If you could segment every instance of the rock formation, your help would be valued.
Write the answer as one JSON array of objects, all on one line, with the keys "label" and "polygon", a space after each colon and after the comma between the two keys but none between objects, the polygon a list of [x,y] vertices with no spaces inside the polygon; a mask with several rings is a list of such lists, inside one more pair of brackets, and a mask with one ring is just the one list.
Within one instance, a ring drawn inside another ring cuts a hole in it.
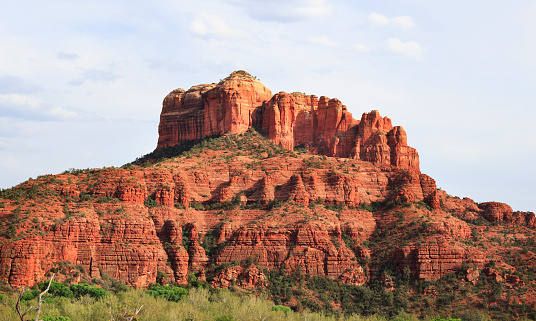
[{"label": "rock formation", "polygon": [[[31,285],[44,279],[46,274],[62,266],[67,272],[57,277],[78,282],[114,278],[131,286],[145,287],[165,275],[168,282],[186,283],[193,275],[217,288],[234,287],[244,289],[268,285],[268,278],[274,270],[291,273],[301,280],[318,276],[330,278],[339,283],[360,286],[377,281],[388,292],[398,290],[397,273],[423,281],[436,280],[448,274],[460,272],[459,281],[477,285],[483,278],[527,291],[527,297],[536,297],[532,279],[523,279],[520,271],[533,269],[536,259],[533,253],[536,222],[535,213],[513,211],[509,205],[496,202],[477,203],[468,198],[453,197],[438,189],[435,180],[420,172],[418,153],[407,145],[407,136],[404,130],[376,111],[365,113],[356,121],[339,100],[298,93],[272,93],[256,79],[239,70],[217,84],[195,86],[187,90],[175,90],[165,98],[162,110],[157,151],[183,143],[215,136],[172,158],[135,162],[122,167],[72,171],[31,179],[11,189],[0,191],[0,279],[14,285]],[[423,295],[435,292],[428,287]]]},{"label": "rock formation", "polygon": [[352,115],[338,99],[293,93],[280,92],[272,96],[271,91],[244,71],[236,71],[219,83],[193,86],[187,91],[180,89],[172,91],[164,100],[160,117],[159,134],[157,150],[180,144],[186,141],[230,133],[242,133],[253,127],[259,128],[264,135],[276,144],[290,150],[298,146],[304,146],[312,153],[330,156],[359,159],[382,165],[391,165],[403,169],[419,172],[419,159],[417,151],[407,145],[407,137],[403,128],[399,126],[393,127],[389,118],[380,116],[378,110],[363,114],[360,120],[355,120]]},{"label": "rock formation", "polygon": [[229,133],[242,133],[246,131],[257,123],[256,112],[264,103],[272,97],[271,91],[244,71],[236,71],[218,84],[205,84],[192,87],[187,91],[179,89],[173,91],[165,97],[160,118],[158,148],[163,148],[175,145],[188,140],[197,140],[207,137]]},{"label": "rock formation", "polygon": [[[317,203],[351,207],[396,198],[395,190],[404,191],[411,202],[425,201],[435,189],[435,181],[413,172],[406,172],[392,166],[380,168],[371,163],[357,160],[304,155],[297,157],[261,157],[260,163],[253,155],[227,161],[223,150],[161,166],[143,168],[90,170],[83,173],[46,176],[20,186],[22,190],[35,188],[48,197],[39,200],[40,208],[33,208],[30,199],[27,208],[40,223],[29,221],[17,229],[32,231],[30,235],[14,242],[8,240],[0,246],[0,279],[28,284],[42,278],[55,261],[70,262],[83,268],[93,278],[109,275],[131,285],[144,286],[153,281],[159,271],[167,274],[169,279],[182,283],[186,282],[188,273],[202,271],[212,262],[218,264],[255,257],[260,268],[275,269],[285,266],[288,271],[299,269],[304,273],[327,276],[354,284],[364,282],[363,268],[356,261],[369,255],[363,247],[348,248],[342,238],[343,231],[354,238],[369,238],[375,231],[374,218],[365,211],[349,212],[338,218],[326,211],[313,210]],[[206,253],[204,236],[227,219],[215,211],[198,210],[197,206],[228,203],[236,199],[237,205],[246,206],[259,203],[263,206],[288,200],[305,207],[288,221],[291,225],[284,228],[263,224],[257,226],[253,223],[272,212],[261,208],[228,213],[236,222],[220,227],[216,243],[228,245],[216,253]],[[0,210],[0,216],[8,218],[18,213],[16,202],[9,201]],[[306,224],[313,215],[328,215],[331,222],[340,222],[335,226],[320,224],[318,218]],[[46,232],[37,233],[42,225]],[[207,163],[199,167],[199,161]]]}]

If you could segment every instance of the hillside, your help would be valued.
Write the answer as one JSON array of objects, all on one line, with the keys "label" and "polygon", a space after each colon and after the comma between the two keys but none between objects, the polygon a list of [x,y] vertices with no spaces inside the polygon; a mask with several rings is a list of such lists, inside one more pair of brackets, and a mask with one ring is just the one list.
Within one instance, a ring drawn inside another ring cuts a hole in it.
[{"label": "hillside", "polygon": [[232,288],[238,291],[267,291],[273,300],[301,310],[393,315],[401,309],[423,315],[442,313],[456,315],[474,309],[501,319],[536,316],[535,215],[531,212],[514,212],[508,205],[496,202],[476,203],[468,198],[453,197],[437,188],[434,179],[420,172],[417,151],[408,146],[404,130],[376,111],[364,113],[360,120],[354,120],[339,100],[284,93],[273,95],[257,80],[243,72],[236,72],[218,84],[194,86],[189,91],[175,90],[164,100],[159,130],[160,136],[156,151],[120,168],[73,170],[29,180],[0,194],[0,279],[14,285],[32,285],[43,280],[50,271],[58,272],[60,280],[73,283],[90,282],[97,284],[113,278],[134,287],[145,287],[154,282],[169,283],[207,282],[214,288]]}]

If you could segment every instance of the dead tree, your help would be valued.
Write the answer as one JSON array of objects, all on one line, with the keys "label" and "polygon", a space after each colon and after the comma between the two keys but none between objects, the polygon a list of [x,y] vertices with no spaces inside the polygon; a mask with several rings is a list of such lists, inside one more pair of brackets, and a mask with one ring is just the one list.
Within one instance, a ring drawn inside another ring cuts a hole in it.
[{"label": "dead tree", "polygon": [[27,313],[31,310],[37,310],[37,315],[36,313],[35,321],[39,321],[39,316],[41,311],[42,299],[43,295],[49,291],[52,281],[54,277],[53,273],[52,276],[49,282],[47,287],[44,291],[40,293],[38,297],[38,306],[31,306],[23,313],[21,309],[20,302],[24,293],[26,292],[27,288],[25,287],[21,287],[21,290],[17,300],[16,309],[17,313],[18,313],[21,321],[31,321],[30,319],[26,319],[24,318]]},{"label": "dead tree", "polygon": [[112,307],[110,305],[110,321],[130,321],[137,320],[137,316],[143,307],[144,306],[140,304],[139,300],[135,308],[131,308],[127,305],[123,306],[124,307],[119,307],[117,311],[114,311]]}]

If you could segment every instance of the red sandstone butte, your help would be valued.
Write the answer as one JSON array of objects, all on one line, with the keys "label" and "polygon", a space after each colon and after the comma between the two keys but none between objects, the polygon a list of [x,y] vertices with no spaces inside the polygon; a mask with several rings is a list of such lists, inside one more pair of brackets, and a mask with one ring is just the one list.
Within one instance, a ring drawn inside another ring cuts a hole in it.
[{"label": "red sandstone butte", "polygon": [[179,89],[173,91],[165,97],[160,117],[159,134],[157,149],[173,146],[188,141],[229,133],[242,133],[253,127],[260,128],[262,134],[278,145],[290,150],[298,146],[306,146],[310,152],[322,155],[357,159],[371,162],[380,165],[389,165],[419,173],[419,156],[415,149],[407,145],[407,134],[401,126],[393,127],[389,118],[380,116],[378,110],[363,114],[360,120],[356,120],[341,101],[322,96],[280,92],[274,95],[258,80],[244,71],[235,71],[228,77],[218,83],[193,86],[187,91]]},{"label": "red sandstone butte", "polygon": [[257,122],[255,113],[264,103],[272,97],[272,92],[256,79],[241,70],[233,73],[218,84],[206,84],[194,86],[187,91],[180,89],[175,90],[168,94],[164,100],[160,118],[158,148],[162,148],[175,145],[188,140],[196,140],[216,135],[221,135],[227,133],[243,133],[253,126]]}]

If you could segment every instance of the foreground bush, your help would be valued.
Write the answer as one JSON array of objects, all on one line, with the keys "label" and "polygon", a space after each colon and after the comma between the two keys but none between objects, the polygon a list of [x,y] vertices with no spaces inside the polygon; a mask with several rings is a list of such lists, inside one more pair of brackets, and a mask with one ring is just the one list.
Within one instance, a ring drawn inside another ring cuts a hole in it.
[{"label": "foreground bush", "polygon": [[[101,288],[95,286],[91,286],[85,283],[77,284],[72,284],[69,288],[60,282],[52,281],[48,292],[49,296],[57,297],[74,298],[79,298],[87,295],[95,299],[99,299],[104,297],[108,295],[108,292]],[[27,301],[32,300],[38,296],[40,292],[39,289],[43,289],[44,289],[48,286],[48,282],[49,281],[38,283],[38,288],[24,294],[21,299],[23,301]]]},{"label": "foreground bush", "polygon": [[175,286],[154,286],[145,292],[151,295],[156,298],[160,297],[164,298],[169,301],[176,302],[180,301],[184,297],[188,294],[187,290],[181,287]]},{"label": "foreground bush", "polygon": [[[322,313],[303,312],[299,313],[291,312],[288,307],[277,305],[265,298],[222,290],[217,291],[201,288],[192,288],[176,302],[168,300],[163,294],[155,297],[153,293],[139,289],[134,289],[124,292],[112,293],[96,298],[89,293],[76,298],[74,292],[72,297],[47,295],[46,302],[43,306],[42,315],[44,320],[70,321],[107,320],[126,320],[134,316],[134,320],[146,321],[185,320],[214,320],[227,321],[238,320],[242,321],[255,320],[316,320],[381,321],[390,320],[376,315],[366,317],[357,315],[352,315],[344,317],[327,316]],[[19,320],[13,309],[17,299],[15,295],[3,297],[4,304],[0,304],[0,321],[6,320]],[[419,320],[406,314],[401,314],[397,320]],[[23,308],[29,305],[35,305],[36,298],[22,303]],[[86,289],[87,285],[81,284],[81,288]]]}]

